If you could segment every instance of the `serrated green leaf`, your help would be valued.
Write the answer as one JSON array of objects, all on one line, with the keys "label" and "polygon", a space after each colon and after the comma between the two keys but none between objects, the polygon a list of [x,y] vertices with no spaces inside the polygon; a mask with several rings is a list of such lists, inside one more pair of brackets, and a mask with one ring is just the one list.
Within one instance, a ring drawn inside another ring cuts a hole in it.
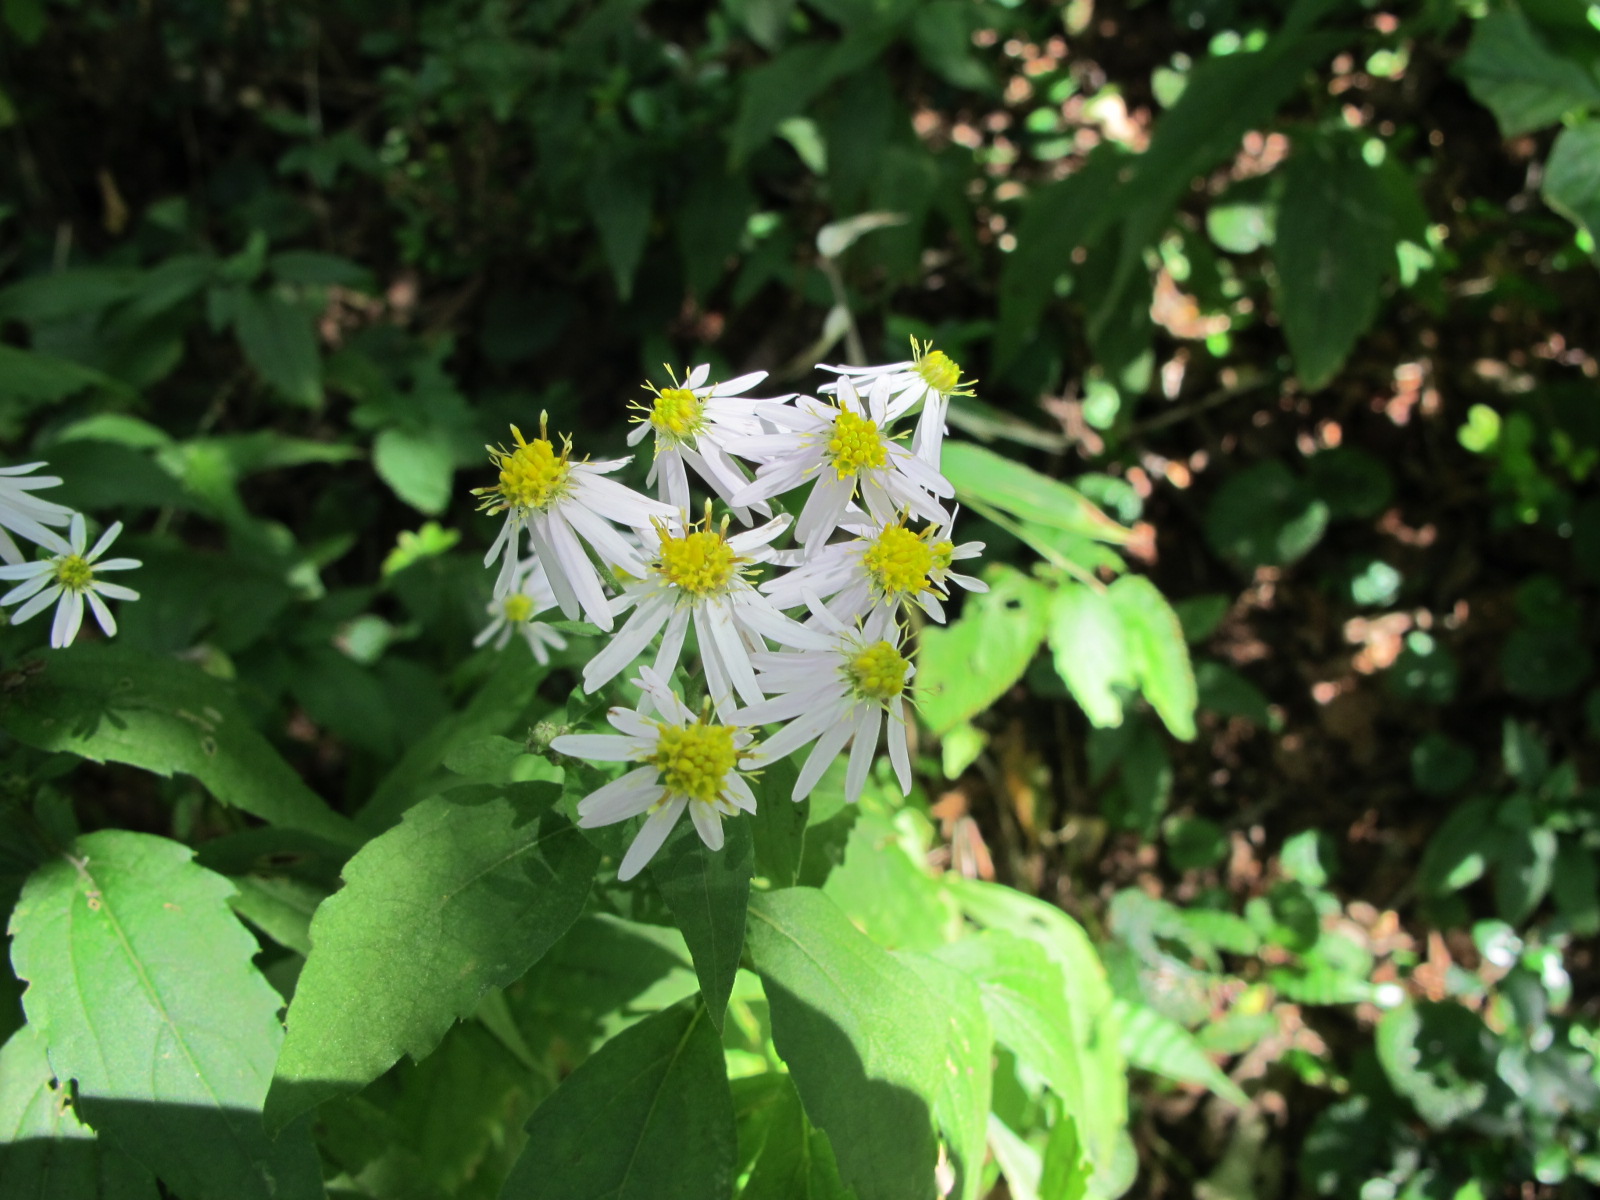
[{"label": "serrated green leaf", "polygon": [[469,785],[416,805],[399,825],[372,841],[344,866],[345,887],[319,908],[311,926],[312,948],[287,1016],[288,1033],[267,1100],[268,1123],[279,1127],[329,1098],[365,1086],[404,1054],[425,1057],[455,1020],[471,1014],[487,990],[518,979],[582,913],[599,855],[555,806],[561,789],[555,784],[524,783],[505,786]]},{"label": "serrated green leaf", "polygon": [[1249,1103],[1248,1098],[1237,1085],[1213,1063],[1193,1034],[1178,1023],[1145,1005],[1118,999],[1113,1003],[1121,1029],[1121,1049],[1130,1064],[1180,1082],[1197,1083],[1242,1109]]},{"label": "serrated green leaf", "polygon": [[377,473],[402,501],[426,515],[437,516],[445,510],[451,498],[454,473],[454,456],[449,440],[434,433],[391,427],[380,432],[373,444],[373,466]]},{"label": "serrated green leaf", "polygon": [[977,984],[941,961],[927,955],[908,952],[897,955],[900,961],[921,975],[931,994],[940,997],[943,1011],[944,1039],[944,1071],[933,1114],[944,1133],[957,1185],[945,1194],[965,1200],[977,1200],[982,1187],[988,1114],[990,1109],[994,1034]]},{"label": "serrated green leaf", "polygon": [[1493,111],[1504,137],[1512,137],[1554,123],[1571,110],[1600,104],[1600,83],[1579,63],[1560,54],[1543,42],[1527,17],[1510,6],[1491,12],[1475,22],[1467,51],[1457,67],[1473,97]]},{"label": "serrated green leaf", "polygon": [[29,986],[23,999],[29,1022],[45,1040],[55,1077],[75,1081],[79,1110],[96,1130],[158,1175],[184,1200],[297,1200],[322,1196],[320,1168],[304,1123],[269,1139],[260,1114],[283,1032],[276,1016],[281,999],[251,964],[259,946],[227,907],[232,888],[225,879],[193,863],[191,849],[159,837],[108,829],[78,838],[63,856],[40,867],[31,877],[11,918],[13,965]]},{"label": "serrated green leaf", "polygon": [[258,292],[240,288],[233,293],[231,318],[242,350],[260,375],[281,397],[297,405],[314,408],[323,402],[322,367],[312,310],[304,304],[291,302],[274,292]]},{"label": "serrated green leaf", "polygon": [[1072,487],[984,447],[968,442],[947,442],[942,451],[941,470],[955,488],[958,500],[992,506],[1020,519],[1105,542],[1122,545],[1133,535]]},{"label": "serrated green leaf", "polygon": [[970,597],[960,618],[946,626],[927,628],[922,632],[914,682],[919,712],[927,727],[936,734],[946,733],[984,710],[1023,676],[1044,638],[1046,593],[1042,586],[1013,568],[997,568],[989,574],[990,592]]},{"label": "serrated green leaf", "polygon": [[1198,695],[1194,673],[1180,622],[1167,600],[1147,577],[1128,574],[1112,582],[1106,594],[1121,621],[1130,646],[1133,669],[1139,688],[1174,736],[1189,742],[1196,736],[1195,717]]},{"label": "serrated green leaf", "polygon": [[1310,391],[1329,383],[1377,314],[1380,284],[1393,267],[1395,232],[1386,189],[1376,170],[1367,164],[1354,137],[1319,138],[1297,147],[1282,169],[1283,191],[1273,252],[1277,275],[1277,307],[1300,381]]},{"label": "serrated green leaf", "polygon": [[536,1111],[527,1126],[528,1144],[502,1191],[501,1200],[720,1200],[731,1196],[735,1138],[733,1112],[722,1048],[702,1005],[683,1003],[654,1015],[616,1036],[576,1069]]},{"label": "serrated green leaf", "polygon": [[1117,607],[1103,589],[1067,582],[1058,589],[1050,604],[1047,635],[1056,669],[1093,725],[1102,728],[1120,726],[1123,717],[1122,704],[1116,689],[1119,685],[1131,688],[1137,682],[1127,634],[1119,618]]},{"label": "serrated green leaf", "polygon": [[79,1120],[70,1101],[69,1090],[58,1085],[47,1058],[44,1040],[32,1026],[21,1027],[0,1049],[0,1194],[11,1200],[159,1200],[156,1182],[147,1170],[113,1146],[97,1139],[95,1132]]},{"label": "serrated green leaf", "polygon": [[748,948],[767,991],[775,1045],[789,1067],[810,1119],[829,1134],[843,1179],[862,1200],[925,1200],[933,1191],[934,1148],[931,1114],[940,1085],[945,1054],[925,1033],[941,1024],[940,1008],[918,975],[859,932],[833,902],[813,888],[793,888],[751,897]]},{"label": "serrated green leaf", "polygon": [[743,950],[747,907],[754,861],[751,822],[742,816],[723,822],[725,844],[720,851],[709,851],[690,822],[680,822],[651,864],[651,874],[690,950],[708,1013],[719,1034]]},{"label": "serrated green leaf", "polygon": [[350,847],[360,841],[349,821],[327,807],[247,721],[226,684],[187,664],[120,646],[87,643],[51,653],[23,685],[6,693],[2,713],[7,733],[40,750],[72,753],[95,762],[118,761],[163,775],[180,772],[194,776],[221,802],[280,826],[314,833]]}]

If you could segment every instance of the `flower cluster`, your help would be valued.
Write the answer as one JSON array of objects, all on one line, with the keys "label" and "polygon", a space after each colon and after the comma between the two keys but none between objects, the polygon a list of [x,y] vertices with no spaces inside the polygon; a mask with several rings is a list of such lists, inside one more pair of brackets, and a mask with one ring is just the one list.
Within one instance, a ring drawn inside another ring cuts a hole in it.
[{"label": "flower cluster", "polygon": [[[824,367],[836,377],[817,396],[751,397],[763,372],[715,384],[703,365],[637,403],[630,445],[652,442],[654,499],[609,478],[629,460],[574,460],[570,440],[551,438],[544,417],[532,441],[513,426],[513,445],[488,448],[499,481],[476,491],[484,511],[506,515],[484,565],[499,565],[490,622],[477,640],[503,646],[519,628],[542,663],[565,643],[559,631],[532,618],[552,608],[613,635],[582,669],[583,690],[593,693],[638,662],[638,707],[610,709],[615,734],[567,734],[551,741],[554,751],[583,759],[637,764],[579,804],[580,824],[594,826],[647,817],[618,871],[625,880],[644,868],[685,810],[708,848],[721,849],[723,818],[755,809],[748,773],[809,747],[791,797],[805,799],[831,763],[848,751],[846,795],[858,798],[883,740],[902,790],[911,784],[906,691],[914,672],[905,642],[910,609],[942,623],[951,586],[984,591],[984,583],[955,569],[984,547],[953,541],[953,488],[938,470],[949,399],[971,391],[949,356],[913,341],[913,359],[884,367]],[[697,709],[685,703],[669,682],[683,667],[691,636],[705,702]],[[719,499],[727,514],[691,507],[691,472]],[[894,425],[914,412],[919,414],[908,447]],[[809,488],[793,517],[781,500]]]},{"label": "flower cluster", "polygon": [[[12,624],[24,622],[54,603],[56,607],[51,632],[51,646],[59,649],[72,643],[82,625],[86,603],[107,637],[116,634],[117,625],[106,599],[133,601],[140,597],[134,589],[99,578],[102,573],[140,567],[138,559],[102,557],[121,531],[120,521],[108,528],[89,550],[85,518],[66,506],[35,496],[36,491],[61,484],[60,477],[31,474],[45,463],[38,462],[0,469],[0,579],[16,584],[0,598],[0,606],[21,605],[11,615]],[[48,556],[32,561],[27,561],[12,534],[41,546]],[[65,538],[55,529],[67,527]]]}]

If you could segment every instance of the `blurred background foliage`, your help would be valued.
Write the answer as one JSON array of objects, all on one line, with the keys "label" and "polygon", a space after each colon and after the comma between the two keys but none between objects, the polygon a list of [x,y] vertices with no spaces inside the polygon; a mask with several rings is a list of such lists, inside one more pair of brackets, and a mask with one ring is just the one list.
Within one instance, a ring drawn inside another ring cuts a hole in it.
[{"label": "blurred background foliage", "polygon": [[[598,458],[621,446],[624,405],[667,364],[770,371],[780,389],[814,387],[816,361],[901,360],[911,337],[930,338],[982,382],[954,411],[947,468],[991,557],[991,593],[921,639],[922,784],[907,813],[845,817],[805,870],[832,893],[883,945],[906,946],[961,905],[965,880],[996,880],[1060,905],[1093,934],[1135,1074],[1120,1177],[1148,1197],[1583,1195],[1600,1177],[1596,934],[1600,932],[1595,605],[1600,581],[1595,234],[1600,222],[1600,8],[1574,0],[1345,0],[538,0],[4,1],[0,16],[0,427],[11,459],[48,458],[67,503],[128,519],[145,598],[120,613],[130,648],[187,659],[220,679],[317,791],[378,830],[428,790],[457,739],[507,731],[504,712],[549,712],[528,661],[467,652],[489,594],[479,559],[492,531],[467,503],[490,441],[543,410]],[[494,1194],[531,1105],[629,1011],[650,1011],[681,995],[642,968],[603,1013],[562,995],[560,964],[631,932],[583,925],[488,1019],[327,1118],[322,1147],[373,1195]],[[3,786],[52,821],[144,829],[235,849],[244,823],[192,783],[12,749]],[[1010,1197],[1067,1195],[1031,1066],[1001,1052],[986,1182]],[[252,881],[240,909],[286,946],[335,877],[327,863],[286,873],[217,849],[216,867]],[[552,1076],[540,1085],[495,1049],[515,1025]],[[380,1127],[416,1161],[378,1163],[371,1130]],[[26,627],[0,632],[8,664],[37,642]]]}]

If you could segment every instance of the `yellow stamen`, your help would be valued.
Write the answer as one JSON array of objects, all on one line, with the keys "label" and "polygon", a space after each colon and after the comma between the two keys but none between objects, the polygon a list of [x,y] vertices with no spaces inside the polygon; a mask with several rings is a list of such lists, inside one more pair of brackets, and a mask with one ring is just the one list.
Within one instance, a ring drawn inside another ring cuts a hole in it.
[{"label": "yellow stamen", "polygon": [[926,538],[926,534],[919,536],[902,525],[897,524],[885,527],[863,554],[863,565],[879,593],[890,596],[918,592],[928,589],[930,573],[935,564],[935,555]]},{"label": "yellow stamen", "polygon": [[931,546],[932,563],[935,570],[942,571],[948,571],[953,564],[955,547],[951,541],[941,540]]},{"label": "yellow stamen", "polygon": [[887,444],[874,421],[862,417],[847,409],[841,408],[838,413],[833,432],[826,446],[826,452],[841,480],[864,469],[881,468],[887,464]]},{"label": "yellow stamen", "polygon": [[76,553],[56,560],[54,571],[55,582],[68,591],[81,592],[89,589],[93,578],[93,569],[90,563]]},{"label": "yellow stamen", "polygon": [[922,380],[942,395],[971,395],[971,381],[962,381],[960,366],[942,351],[934,350],[931,342],[919,344],[914,337],[912,342],[915,371]]},{"label": "yellow stamen", "polygon": [[518,624],[526,622],[531,619],[534,611],[534,603],[532,599],[525,595],[518,593],[507,596],[503,603],[503,611],[505,619],[512,624]]},{"label": "yellow stamen", "polygon": [[649,417],[650,423],[660,433],[666,434],[671,440],[681,440],[697,431],[701,423],[703,404],[693,391],[686,388],[673,387],[657,392]]},{"label": "yellow stamen", "polygon": [[866,647],[852,656],[846,663],[845,672],[855,694],[859,697],[884,702],[898,697],[904,690],[910,662],[889,642],[880,640]]},{"label": "yellow stamen", "polygon": [[548,436],[545,417],[541,415],[540,437],[530,442],[525,440],[519,428],[512,425],[515,447],[509,451],[502,447],[488,447],[491,460],[500,471],[498,484],[491,487],[472,489],[482,500],[479,507],[490,511],[543,509],[566,493],[570,472],[571,439],[564,439],[559,453]]},{"label": "yellow stamen", "polygon": [[704,519],[680,535],[671,534],[663,523],[656,524],[661,544],[655,571],[670,584],[697,597],[704,597],[725,591],[738,577],[744,560],[737,556],[727,540],[728,519],[724,518],[719,528],[712,528],[711,507],[708,502]]},{"label": "yellow stamen", "polygon": [[736,766],[738,752],[734,744],[735,728],[701,722],[686,726],[661,726],[655,753],[647,761],[660,771],[663,784],[669,793],[713,804],[721,793],[727,776]]}]

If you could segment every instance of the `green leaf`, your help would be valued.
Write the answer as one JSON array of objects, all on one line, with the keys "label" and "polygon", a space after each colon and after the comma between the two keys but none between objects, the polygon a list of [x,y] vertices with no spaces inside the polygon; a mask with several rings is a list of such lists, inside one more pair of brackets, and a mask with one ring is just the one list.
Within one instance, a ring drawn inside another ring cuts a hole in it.
[{"label": "green leaf", "polygon": [[503,1200],[717,1200],[731,1196],[735,1138],[732,1103],[721,1044],[702,1006],[683,1003],[662,1011],[619,1034],[576,1069],[536,1111],[528,1125],[528,1144],[501,1193]]},{"label": "green leaf", "polygon": [[931,993],[940,998],[944,1027],[944,1071],[933,1114],[944,1133],[957,1179],[957,1187],[945,1194],[965,1200],[977,1200],[982,1187],[988,1119],[991,1101],[992,1061],[994,1036],[979,989],[974,982],[938,959],[915,953],[904,953],[897,957],[920,975]]},{"label": "green leaf", "polygon": [[742,816],[723,822],[725,843],[721,851],[709,851],[690,822],[681,821],[651,864],[651,874],[690,950],[708,1013],[719,1034],[744,946],[747,906],[753,869],[752,822]]},{"label": "green leaf", "polygon": [[94,1130],[77,1119],[68,1089],[60,1087],[48,1062],[44,1040],[31,1025],[17,1030],[0,1049],[0,1194],[18,1200],[159,1200],[155,1179],[140,1165],[113,1146],[97,1139]]},{"label": "green leaf", "polygon": [[1378,1025],[1376,1043],[1377,1055],[1394,1089],[1413,1103],[1421,1117],[1435,1129],[1444,1128],[1482,1108],[1489,1095],[1489,1086],[1495,1077],[1496,1041],[1481,1019],[1458,1002],[1424,1002],[1404,1005],[1385,1014]]},{"label": "green leaf", "polygon": [[1600,123],[1591,123],[1565,129],[1557,136],[1546,162],[1541,188],[1546,204],[1595,238],[1600,234]]},{"label": "green leaf", "polygon": [[1123,716],[1121,699],[1116,690],[1119,685],[1131,688],[1136,684],[1135,665],[1130,654],[1130,639],[1119,618],[1117,608],[1103,589],[1067,582],[1058,589],[1050,605],[1048,639],[1056,669],[1093,725],[1100,728],[1120,726]]},{"label": "green leaf", "polygon": [[179,771],[197,778],[219,801],[277,825],[321,835],[349,847],[360,841],[350,822],[327,807],[252,726],[237,705],[227,685],[186,664],[118,646],[86,643],[50,653],[40,670],[6,694],[0,714],[8,734],[37,749],[70,753],[96,762],[119,761],[167,776]]},{"label": "green leaf", "polygon": [[138,1159],[186,1200],[283,1200],[322,1196],[319,1165],[304,1124],[269,1140],[260,1113],[283,1032],[276,1016],[281,999],[251,964],[259,945],[230,912],[228,881],[194,864],[190,848],[147,834],[109,830],[80,837],[65,855],[39,868],[29,880],[11,919],[12,957],[18,975],[29,983],[24,999],[28,1020],[48,1045],[51,1068],[58,1079],[75,1081],[78,1109],[99,1134]]},{"label": "green leaf", "polygon": [[940,1088],[945,1054],[925,1032],[942,1026],[942,1010],[918,975],[860,933],[830,899],[811,888],[793,888],[752,897],[746,942],[768,994],[775,1046],[789,1067],[810,1118],[827,1133],[836,1153],[841,1177],[861,1200],[924,1200],[933,1193],[932,1108]]},{"label": "green leaf", "polygon": [[[653,195],[649,176],[640,172],[628,153],[607,156],[589,170],[585,193],[589,209],[600,235],[600,241],[620,295],[625,300],[630,296],[634,277],[648,237]],[[642,147],[636,147],[633,154],[642,152]]]},{"label": "green leaf", "polygon": [[773,1076],[777,1081],[766,1118],[766,1132],[744,1188],[740,1193],[740,1200],[849,1200],[852,1196],[840,1179],[835,1155],[825,1133],[810,1125],[793,1082],[788,1076]]},{"label": "green leaf", "polygon": [[1117,545],[1125,542],[1132,536],[1131,531],[1118,524],[1075,489],[998,453],[970,442],[949,442],[943,447],[941,470],[955,488],[958,501],[992,506],[1021,519]]},{"label": "green leaf", "polygon": [[267,1102],[268,1120],[277,1128],[334,1095],[360,1088],[389,1068],[403,1053],[420,1060],[432,1049],[454,1021],[473,1012],[486,992],[518,978],[563,934],[583,910],[599,855],[555,806],[561,789],[553,784],[523,783],[506,786],[469,785],[416,805],[399,825],[370,842],[344,867],[345,887],[319,907],[311,927],[312,948],[287,1016],[288,1033]]},{"label": "green leaf", "polygon": [[1134,673],[1139,687],[1173,735],[1187,742],[1197,736],[1194,718],[1198,700],[1197,687],[1182,628],[1175,612],[1153,583],[1145,576],[1127,575],[1113,581],[1106,595],[1121,621],[1128,642]]},{"label": "green leaf", "polygon": [[1468,801],[1455,808],[1431,838],[1423,853],[1418,869],[1417,883],[1424,895],[1445,895],[1465,887],[1482,877],[1491,861],[1500,852],[1502,839],[1493,822],[1494,800],[1480,797]]},{"label": "green leaf", "polygon": [[943,627],[930,626],[922,632],[914,682],[919,712],[926,726],[937,735],[946,733],[986,709],[1023,675],[1044,638],[1046,592],[1039,584],[1012,568],[996,568],[990,575],[991,591],[968,598],[960,618]]},{"label": "green leaf", "polygon": [[445,511],[451,498],[454,473],[454,457],[450,442],[434,432],[423,433],[391,426],[379,433],[373,444],[373,464],[376,471],[401,500],[424,514],[437,516]]},{"label": "green leaf", "polygon": [[1100,1170],[1110,1164],[1127,1117],[1126,1065],[1121,1053],[1111,991],[1103,964],[1086,932],[1060,909],[1007,887],[946,876],[946,883],[969,918],[988,928],[1008,931],[1041,950],[1057,968],[1065,985],[1067,1014],[1073,1043],[1082,1068],[1083,1094],[1080,1111],[1075,1114],[1086,1151]]},{"label": "green leaf", "polygon": [[40,404],[52,403],[91,388],[98,388],[122,397],[134,395],[127,386],[100,371],[60,358],[11,346],[0,345],[0,401]]},{"label": "green leaf", "polygon": [[1248,254],[1264,246],[1270,246],[1275,241],[1280,179],[1275,174],[1242,180],[1233,184],[1206,210],[1206,232],[1218,247],[1231,253]]},{"label": "green leaf", "polygon": [[731,161],[737,165],[769,138],[784,120],[802,111],[810,100],[822,91],[837,73],[832,66],[833,47],[821,42],[806,42],[785,50],[770,62],[743,72],[739,110],[732,129],[729,143]]},{"label": "green leaf", "polygon": [[322,403],[322,367],[315,329],[315,313],[307,305],[287,300],[275,292],[260,292],[240,289],[233,293],[232,316],[235,331],[245,355],[267,383],[284,399],[301,406],[316,407]]},{"label": "green leaf", "polygon": [[790,798],[798,771],[792,760],[787,758],[764,767],[756,787],[758,806],[751,820],[755,860],[755,872],[779,888],[793,886],[797,880],[803,856],[805,834],[810,809],[809,798],[794,803]]},{"label": "green leaf", "polygon": [[1320,541],[1329,520],[1329,509],[1281,460],[1269,459],[1253,465],[1226,479],[1213,497],[1205,515],[1205,537],[1214,551],[1246,571],[1262,565],[1287,566],[1307,554]]},{"label": "green leaf", "polygon": [[1193,1034],[1175,1021],[1145,1005],[1118,1000],[1113,1003],[1121,1028],[1121,1049],[1130,1064],[1180,1082],[1197,1083],[1241,1109],[1249,1104],[1248,1098],[1237,1085],[1213,1063]]},{"label": "green leaf", "polygon": [[1042,1158],[1038,1193],[1049,1200],[1083,1200],[1088,1194],[1088,1186],[1093,1175],[1093,1165],[1085,1156],[1075,1121],[1065,1114],[1051,1128]]},{"label": "green leaf", "polygon": [[1277,308],[1301,383],[1309,390],[1320,389],[1332,379],[1377,314],[1380,285],[1393,266],[1395,232],[1386,189],[1377,171],[1366,163],[1355,137],[1322,137],[1298,145],[1282,169],[1284,184],[1273,254],[1277,277]]},{"label": "green leaf", "polygon": [[1583,65],[1560,54],[1545,44],[1525,16],[1511,6],[1491,12],[1475,23],[1467,51],[1457,67],[1473,97],[1493,111],[1504,136],[1509,138],[1553,123],[1570,111],[1600,104],[1600,83]]},{"label": "green leaf", "polygon": [[1558,841],[1556,833],[1547,827],[1537,826],[1521,834],[1509,834],[1503,828],[1499,832],[1504,842],[1495,865],[1494,888],[1497,909],[1502,918],[1515,925],[1525,921],[1538,906],[1550,889],[1557,859]]}]

